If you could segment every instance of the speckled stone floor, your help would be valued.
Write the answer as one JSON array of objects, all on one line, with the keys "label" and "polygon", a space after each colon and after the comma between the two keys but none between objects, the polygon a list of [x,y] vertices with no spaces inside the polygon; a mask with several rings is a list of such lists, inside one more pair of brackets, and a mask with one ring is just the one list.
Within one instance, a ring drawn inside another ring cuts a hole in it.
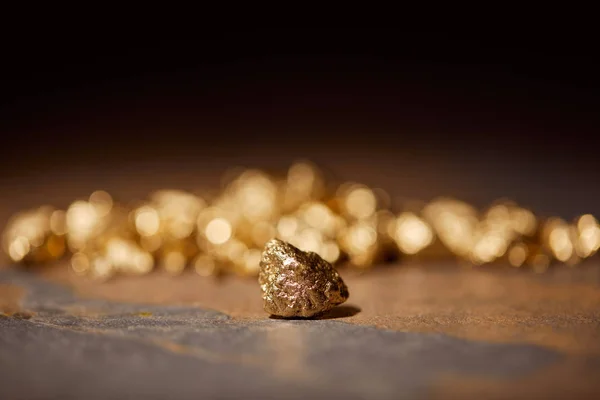
[{"label": "speckled stone floor", "polygon": [[595,264],[575,270],[558,269],[540,276],[521,271],[499,270],[462,270],[448,266],[439,269],[414,266],[381,269],[362,276],[344,273],[352,295],[349,303],[316,320],[274,320],[261,311],[257,282],[237,278],[215,281],[190,274],[172,277],[158,273],[139,278],[121,278],[98,284],[72,275],[63,264],[36,271],[26,271],[9,268],[0,269],[0,369],[2,398],[210,398],[372,398],[376,399],[419,398],[561,398],[566,395],[589,399],[600,393],[597,377],[600,373],[600,270]]}]

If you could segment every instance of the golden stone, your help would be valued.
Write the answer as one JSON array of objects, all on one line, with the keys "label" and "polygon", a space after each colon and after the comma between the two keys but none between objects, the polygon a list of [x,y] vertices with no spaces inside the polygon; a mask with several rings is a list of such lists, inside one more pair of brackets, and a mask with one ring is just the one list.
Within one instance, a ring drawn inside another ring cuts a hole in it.
[{"label": "golden stone", "polygon": [[260,263],[259,280],[261,286],[265,311],[273,315],[283,317],[313,317],[326,311],[346,301],[349,296],[348,288],[332,265],[313,252],[304,252],[288,243],[274,238],[266,244]]}]

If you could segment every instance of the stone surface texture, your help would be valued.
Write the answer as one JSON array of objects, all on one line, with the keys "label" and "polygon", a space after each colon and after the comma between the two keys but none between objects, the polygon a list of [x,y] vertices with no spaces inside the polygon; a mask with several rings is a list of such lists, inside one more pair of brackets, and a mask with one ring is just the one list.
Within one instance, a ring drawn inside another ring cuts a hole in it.
[{"label": "stone surface texture", "polygon": [[[378,328],[357,318],[365,312],[353,305],[336,307],[316,320],[280,320],[245,312],[233,317],[185,298],[184,286],[198,291],[199,276],[185,275],[179,278],[151,277],[115,281],[102,284],[72,279],[72,288],[55,282],[64,269],[57,265],[55,275],[0,268],[0,297],[4,300],[0,323],[0,398],[21,399],[85,398],[90,399],[148,398],[267,399],[339,398],[352,399],[504,398],[560,398],[569,394],[581,398],[595,398],[600,392],[596,377],[600,374],[600,358],[588,338],[586,352],[565,346],[553,336],[537,341],[522,335],[520,325],[527,308],[504,308],[504,317],[479,313],[473,294],[446,299],[447,308],[438,303],[435,315],[414,313],[412,320],[402,319],[404,327],[389,322],[394,320],[393,309],[387,308],[390,315],[381,315]],[[589,303],[554,291],[555,304],[531,304],[539,310],[537,322],[527,322],[528,328],[543,333],[548,326],[558,333],[572,329],[598,335],[598,319],[585,308],[597,306],[590,294],[585,294]],[[482,319],[503,329],[489,340],[473,340],[450,329],[453,324],[469,325],[474,331],[485,331]],[[224,309],[231,309],[223,295],[236,290],[243,302],[250,285],[231,287],[236,280],[222,283],[208,282],[206,288],[224,286],[225,291],[208,293],[217,301],[220,296]],[[154,295],[156,282],[163,282],[163,292],[172,292],[166,283],[171,282],[181,299],[168,301]],[[96,285],[106,291],[103,296],[84,296],[76,294],[86,285]],[[124,298],[135,299],[143,294],[148,302],[107,300],[109,291],[117,289]],[[383,287],[379,293],[384,299],[396,296],[389,288]],[[561,302],[573,315],[572,320],[560,315]],[[421,285],[427,287],[430,273],[423,271]],[[444,276],[452,283],[452,274],[465,274],[456,270]],[[458,304],[462,312],[452,311],[451,303]],[[415,312],[414,299],[405,306]],[[544,309],[552,311],[544,317]]]}]

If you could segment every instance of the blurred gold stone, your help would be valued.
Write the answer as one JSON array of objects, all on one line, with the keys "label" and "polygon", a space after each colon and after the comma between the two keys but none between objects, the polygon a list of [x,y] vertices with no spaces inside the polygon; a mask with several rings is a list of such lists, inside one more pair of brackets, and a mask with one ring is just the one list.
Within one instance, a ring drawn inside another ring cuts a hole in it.
[{"label": "blurred gold stone", "polygon": [[460,257],[468,259],[472,251],[474,244],[475,231],[479,222],[477,210],[473,206],[461,201],[449,198],[438,198],[433,201],[424,207],[423,212],[425,219],[434,229],[435,233],[440,240],[451,252]]},{"label": "blurred gold stone", "polygon": [[337,193],[339,206],[345,215],[350,218],[360,220],[369,218],[376,212],[378,205],[378,200],[374,191],[368,187],[361,184],[348,183],[343,185],[339,188]]},{"label": "blurred gold stone", "polygon": [[266,244],[260,263],[259,283],[261,287],[265,311],[273,315],[283,317],[312,317],[322,313],[346,301],[349,295],[347,287],[338,273],[330,264],[315,253],[302,251],[290,244],[274,238]]},{"label": "blurred gold stone", "polygon": [[50,207],[46,206],[40,208],[19,213],[13,216],[9,221],[4,231],[2,238],[3,248],[13,262],[22,263],[42,263],[58,259],[64,254],[66,246],[64,236],[54,231],[52,221],[57,211]]},{"label": "blurred gold stone", "polygon": [[549,267],[550,263],[550,259],[547,255],[542,253],[539,253],[534,255],[531,259],[531,263],[533,271],[537,273],[542,273],[546,271]]},{"label": "blurred gold stone", "polygon": [[240,274],[246,276],[258,276],[260,269],[260,263],[262,255],[261,251],[257,249],[249,249],[244,252],[241,262]]},{"label": "blurred gold stone", "polygon": [[416,254],[431,244],[434,238],[432,228],[423,219],[419,218],[416,214],[408,212],[404,212],[389,226],[391,235],[399,248],[403,253],[411,255]]},{"label": "blurred gold stone", "polygon": [[85,275],[89,272],[90,268],[90,258],[84,253],[79,252],[74,254],[71,258],[71,267],[74,272],[78,275]]},{"label": "blurred gold stone", "polygon": [[193,262],[194,268],[197,274],[204,277],[213,276],[218,274],[218,268],[214,258],[207,254],[200,254],[195,258]]},{"label": "blurred gold stone", "polygon": [[341,248],[347,256],[352,265],[361,268],[368,268],[374,265],[375,262],[379,261],[382,255],[376,225],[376,221],[372,220],[362,220],[354,223],[346,228],[340,235],[339,242]]},{"label": "blurred gold stone", "polygon": [[508,260],[510,264],[514,267],[521,267],[525,263],[527,259],[529,254],[529,250],[525,243],[516,243],[509,249],[508,254]]},{"label": "blurred gold stone", "polygon": [[113,202],[109,194],[102,191],[93,192],[88,200],[78,200],[74,202],[67,208],[65,216],[66,237],[69,249],[73,252],[84,251],[88,253],[102,251],[108,242],[115,237],[119,237],[129,240],[133,240],[133,233],[128,224],[129,209]]},{"label": "blurred gold stone", "polygon": [[279,210],[278,193],[277,186],[271,177],[262,171],[258,170],[250,169],[245,171],[226,188],[226,192],[230,195],[232,200],[236,205],[236,210],[240,213],[242,218],[250,222],[256,222],[265,220],[269,220],[275,217]]},{"label": "blurred gold stone", "polygon": [[187,262],[186,258],[183,253],[176,251],[170,251],[165,254],[162,259],[163,268],[170,274],[174,275],[178,275],[182,273],[186,266]]},{"label": "blurred gold stone", "polygon": [[528,266],[541,273],[554,261],[572,266],[597,253],[600,248],[600,225],[594,216],[586,213],[570,223],[558,218],[542,220],[531,211],[505,199],[493,203],[482,211],[465,202],[450,198],[438,198],[428,203],[404,199],[401,214],[391,209],[392,199],[385,191],[354,182],[338,184],[326,181],[323,173],[309,161],[294,162],[285,174],[275,175],[256,169],[238,169],[228,174],[220,190],[203,192],[202,196],[180,190],[166,189],[153,192],[146,199],[126,207],[114,201],[110,194],[102,190],[95,191],[86,199],[75,200],[65,211],[46,207],[15,214],[5,227],[2,237],[2,247],[12,261],[23,264],[42,263],[58,259],[68,250],[73,254],[71,266],[77,274],[106,279],[116,274],[146,274],[153,269],[155,261],[172,274],[179,274],[190,263],[201,276],[224,273],[249,276],[260,274],[261,250],[276,236],[300,251],[316,254],[326,262],[333,263],[348,260],[350,265],[365,269],[403,255],[423,261],[428,258],[456,257],[460,262],[481,265],[501,260],[515,267]]},{"label": "blurred gold stone", "polygon": [[92,257],[90,269],[90,275],[92,279],[103,281],[108,279],[112,277],[116,272],[113,264],[106,258],[102,256]]},{"label": "blurred gold stone", "polygon": [[562,262],[568,262],[571,258],[575,256],[575,246],[574,242],[576,233],[571,228],[567,222],[559,218],[549,218],[544,224],[542,231],[542,235],[545,248],[549,250],[553,257]]},{"label": "blurred gold stone", "polygon": [[[179,190],[171,190],[160,190],[153,193],[150,197],[150,209],[154,209],[158,218],[158,225],[157,229],[160,229],[160,233],[167,239],[177,240],[186,238],[193,234],[196,227],[197,218],[202,209],[206,207],[205,200],[191,193]],[[146,220],[147,228],[153,228],[153,223],[156,224],[151,215],[147,215]]]},{"label": "blurred gold stone", "polygon": [[303,204],[307,202],[320,199],[324,196],[325,190],[325,184],[322,173],[316,166],[306,161],[300,161],[293,164],[289,169],[282,190],[283,194],[281,204],[284,213],[290,213],[297,209]]},{"label": "blurred gold stone", "polygon": [[120,272],[128,274],[139,275],[148,273],[153,269],[154,261],[151,255],[145,251],[135,242],[130,240],[126,240],[118,237],[114,237],[107,242],[104,252],[104,257],[113,267],[116,272]]},{"label": "blurred gold stone", "polygon": [[578,256],[584,258],[589,257],[597,252],[600,247],[600,226],[595,217],[589,214],[587,214],[578,218],[576,225],[576,249]]}]

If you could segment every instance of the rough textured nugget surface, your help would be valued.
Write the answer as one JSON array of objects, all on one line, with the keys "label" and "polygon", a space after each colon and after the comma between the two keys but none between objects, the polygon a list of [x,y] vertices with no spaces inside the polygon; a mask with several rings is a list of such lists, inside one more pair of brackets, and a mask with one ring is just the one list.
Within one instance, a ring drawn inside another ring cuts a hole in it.
[{"label": "rough textured nugget surface", "polygon": [[348,288],[334,267],[314,252],[305,252],[281,240],[273,239],[265,245],[260,264],[259,282],[261,286],[264,303],[264,310],[272,315],[284,317],[312,317],[328,310],[346,301],[349,296]]}]

